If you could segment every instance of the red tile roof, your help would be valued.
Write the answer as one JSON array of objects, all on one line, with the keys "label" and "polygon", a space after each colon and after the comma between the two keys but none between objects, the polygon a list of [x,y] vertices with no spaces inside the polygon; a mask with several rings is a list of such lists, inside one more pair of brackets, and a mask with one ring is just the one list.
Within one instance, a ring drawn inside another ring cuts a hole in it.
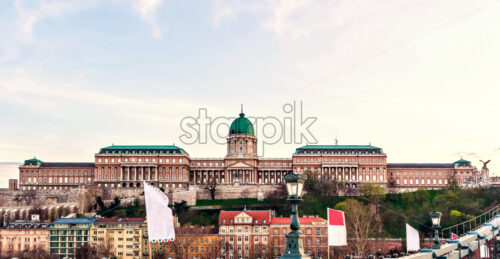
[{"label": "red tile roof", "polygon": [[[300,217],[299,219],[299,223],[302,224],[311,224],[314,222],[326,222],[326,220],[320,217]],[[290,224],[291,222],[291,218],[289,217],[273,217],[271,220],[271,225],[274,224]]]},{"label": "red tile roof", "polygon": [[[232,220],[232,224],[235,224],[234,219],[236,216],[242,213],[245,213],[252,217],[252,222],[250,223],[236,223],[239,224],[263,225],[261,224],[269,225],[269,224],[271,220],[271,213],[269,210],[263,211],[256,211],[247,210],[243,211],[221,211],[219,215],[219,225],[229,225],[230,220]],[[255,220],[257,220],[257,223],[255,223]],[[224,224],[222,223],[223,221],[224,219]],[[265,220],[265,223],[262,222]]]},{"label": "red tile roof", "polygon": [[129,223],[141,223],[145,221],[145,219],[143,218],[101,218],[94,222],[101,223],[118,223],[122,222]]}]

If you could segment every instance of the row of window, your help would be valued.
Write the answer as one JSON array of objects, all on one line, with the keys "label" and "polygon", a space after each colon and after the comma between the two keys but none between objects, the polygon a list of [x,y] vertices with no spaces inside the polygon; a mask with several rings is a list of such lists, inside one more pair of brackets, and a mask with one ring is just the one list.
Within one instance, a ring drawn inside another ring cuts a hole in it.
[{"label": "row of window", "polygon": [[[22,179],[22,183],[27,184],[25,183],[32,184],[30,183],[37,184],[46,184],[46,183],[50,184],[54,183],[55,184],[85,184],[85,178],[83,177],[42,177],[37,177],[39,178],[33,177],[23,177]],[[93,178],[89,177],[87,179],[87,183],[91,183]]]},{"label": "row of window", "polygon": [[[102,159],[103,158],[99,158],[97,159],[98,163],[108,163],[121,163],[123,159],[119,158],[109,158],[111,159],[106,158]],[[162,158],[158,159],[159,163],[181,163],[183,162],[183,158],[173,158],[171,159],[167,158],[165,159]],[[130,158],[130,162],[155,162],[158,160],[155,158]],[[129,162],[129,158],[125,158],[124,157],[123,162]]]},{"label": "row of window", "polygon": [[[181,181],[183,180],[183,176],[180,172],[178,175],[172,174],[173,175],[165,174],[167,175],[161,174],[159,174],[158,179],[161,180],[169,180],[176,181],[177,178],[180,182]],[[151,177],[146,177],[139,175],[137,178],[137,180],[155,180],[155,176],[151,174]],[[121,176],[117,174],[115,177],[115,174],[111,173],[110,175],[109,173],[109,179],[112,180],[121,180]],[[99,173],[98,176],[98,180],[108,180],[108,175],[106,172],[103,176],[103,174]],[[136,178],[134,174],[131,174],[129,178],[126,174],[123,180],[136,180],[135,178]]]},{"label": "row of window", "polygon": [[382,158],[354,158],[329,158],[331,159],[325,158],[321,158],[317,157],[319,158],[296,158],[295,161],[297,163],[308,163],[322,162],[320,161],[327,162],[334,162],[343,163],[343,162],[347,163],[351,162],[368,163],[384,163],[384,159]]},{"label": "row of window", "polygon": [[[142,172],[147,173],[154,173],[156,172],[156,168],[151,168],[147,170],[145,169],[137,169],[139,168],[133,169],[128,169],[122,170],[122,168],[114,167],[99,167],[97,168],[98,172],[121,172],[138,173]],[[182,171],[182,168],[178,167],[161,167],[157,170],[161,173],[163,172],[168,173],[173,172],[173,173]]]},{"label": "row of window", "polygon": [[382,153],[378,150],[379,151],[368,151],[352,150],[334,151],[332,150],[328,151],[326,150],[322,152],[319,150],[313,150],[311,151],[299,151],[300,154],[378,154]]},{"label": "row of window", "polygon": [[340,168],[331,168],[333,169],[325,168],[323,171],[321,167],[296,167],[295,169],[297,173],[304,172],[313,172],[317,173],[326,172],[349,172],[370,173],[385,173],[387,169],[383,168],[351,168],[353,169],[346,168],[348,169]]},{"label": "row of window", "polygon": [[[441,179],[435,180],[437,179],[432,179],[432,182],[429,178],[425,179],[421,179],[417,178],[415,180],[415,185],[431,185],[431,182],[433,186],[434,185],[443,185],[443,182],[446,186],[448,183],[448,179]],[[410,179],[404,178],[403,181],[403,185],[413,185],[414,183],[414,179]],[[400,183],[400,178],[396,179],[396,184],[399,185]]]},{"label": "row of window", "polygon": [[66,175],[67,176],[71,176],[75,175],[76,176],[81,175],[79,176],[87,175],[91,175],[93,171],[88,170],[86,171],[81,171],[77,170],[77,171],[72,170],[68,171],[64,170],[39,170],[33,171],[29,170],[23,171],[21,169],[21,175],[28,176],[56,176],[62,176]]}]

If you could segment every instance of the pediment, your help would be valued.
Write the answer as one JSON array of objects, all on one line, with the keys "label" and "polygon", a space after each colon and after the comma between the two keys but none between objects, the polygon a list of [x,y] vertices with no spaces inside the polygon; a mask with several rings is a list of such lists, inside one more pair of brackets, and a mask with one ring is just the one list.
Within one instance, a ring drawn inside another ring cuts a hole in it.
[{"label": "pediment", "polygon": [[250,169],[248,168],[253,168],[253,167],[245,163],[241,162],[238,162],[228,167],[229,169],[236,168],[245,168]]}]

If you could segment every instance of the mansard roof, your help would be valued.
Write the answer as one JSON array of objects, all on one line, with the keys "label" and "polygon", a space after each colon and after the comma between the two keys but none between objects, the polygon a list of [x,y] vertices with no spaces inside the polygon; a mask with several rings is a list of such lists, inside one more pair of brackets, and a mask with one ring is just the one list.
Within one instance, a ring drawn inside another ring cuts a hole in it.
[{"label": "mansard roof", "polygon": [[85,162],[44,162],[38,159],[34,158],[32,159],[25,160],[23,166],[36,166],[42,168],[91,168],[95,167],[95,163]]},{"label": "mansard roof", "polygon": [[269,210],[259,211],[247,210],[243,210],[245,211],[220,211],[219,218],[219,225],[229,225],[231,221],[229,220],[232,220],[232,225],[237,224],[244,224],[246,223],[238,223],[234,222],[234,218],[242,213],[244,213],[252,217],[252,222],[246,224],[254,225],[266,225],[270,224],[271,218],[271,213]]},{"label": "mansard roof", "polygon": [[185,152],[183,149],[174,145],[114,145],[106,147],[100,149],[99,154],[118,153],[140,153],[138,154],[145,153],[151,153],[155,154],[159,153],[170,154],[184,154]]},{"label": "mansard roof", "polygon": [[143,218],[118,218],[114,217],[116,218],[99,218],[99,219],[94,222],[96,223],[142,223],[146,220]]},{"label": "mansard roof", "polygon": [[58,168],[62,167],[73,168],[90,168],[95,167],[95,164],[93,163],[81,162],[42,162],[40,167],[45,168],[57,167]]},{"label": "mansard roof", "polygon": [[51,223],[41,222],[33,221],[17,220],[13,222],[11,222],[4,228],[13,229],[48,229]]},{"label": "mansard roof", "polygon": [[377,147],[370,145],[308,145],[297,148],[295,154],[310,152],[316,153],[315,152],[333,151],[338,152],[364,152],[382,154],[383,152],[382,148]]},{"label": "mansard roof", "polygon": [[[300,217],[299,219],[299,223],[302,224],[311,224],[315,222],[326,222],[326,220],[320,217],[316,216],[312,217]],[[289,217],[273,217],[271,220],[271,225],[276,224],[285,225],[289,225],[291,221],[291,218]]]},{"label": "mansard roof", "polygon": [[388,169],[450,169],[454,168],[454,164],[452,163],[388,163],[387,166]]},{"label": "mansard roof", "polygon": [[56,220],[51,224],[90,224],[97,220],[97,218],[60,218]]}]

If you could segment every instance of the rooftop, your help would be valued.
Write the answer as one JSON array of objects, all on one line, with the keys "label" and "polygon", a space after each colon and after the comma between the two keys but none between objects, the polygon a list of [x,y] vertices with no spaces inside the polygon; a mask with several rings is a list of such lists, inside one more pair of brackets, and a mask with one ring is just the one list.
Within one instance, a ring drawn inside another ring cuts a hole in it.
[{"label": "rooftop", "polygon": [[174,145],[113,145],[111,146],[105,147],[100,149],[99,154],[108,153],[113,153],[134,152],[141,153],[139,152],[162,153],[178,153],[183,154],[185,153],[183,149]]},{"label": "rooftop", "polygon": [[51,223],[42,222],[34,221],[19,221],[15,220],[17,221],[11,222],[4,228],[13,229],[44,229],[49,227]]},{"label": "rooftop", "polygon": [[35,166],[43,168],[59,168],[63,167],[70,168],[92,168],[96,165],[95,164],[90,162],[44,162],[38,159],[34,158],[26,160],[25,160],[23,165],[26,166]]},{"label": "rooftop", "polygon": [[305,151],[370,151],[378,153],[383,153],[382,149],[381,148],[370,145],[308,145],[297,148],[295,153],[302,153]]},{"label": "rooftop", "polygon": [[60,167],[79,168],[85,168],[87,167],[92,168],[96,165],[94,163],[88,162],[42,162],[40,167],[46,168],[55,167]]},{"label": "rooftop", "polygon": [[[320,217],[316,216],[311,216],[313,217],[300,217],[299,219],[299,223],[302,224],[311,224],[315,222],[326,222],[326,220]],[[291,218],[289,217],[273,217],[271,220],[271,224],[287,224],[287,225],[291,223]]]},{"label": "rooftop", "polygon": [[54,224],[90,224],[96,221],[98,219],[96,218],[60,218],[51,223]]},{"label": "rooftop", "polygon": [[[219,225],[226,225],[230,223],[230,220],[234,220],[232,224],[235,224],[234,219],[236,216],[242,213],[245,213],[252,217],[252,222],[250,223],[235,223],[238,224],[253,224],[251,225],[258,224],[258,225],[265,224],[269,224],[271,220],[271,213],[269,210],[259,211],[245,210],[243,211],[220,211],[219,218]],[[224,224],[222,224],[223,219],[224,220]],[[257,220],[257,223],[254,221]]]},{"label": "rooftop", "polygon": [[387,166],[388,169],[396,169],[400,168],[405,169],[449,169],[454,168],[454,164],[452,163],[388,163]]},{"label": "rooftop", "polygon": [[99,218],[99,219],[94,222],[96,223],[142,223],[146,220],[143,218]]}]

